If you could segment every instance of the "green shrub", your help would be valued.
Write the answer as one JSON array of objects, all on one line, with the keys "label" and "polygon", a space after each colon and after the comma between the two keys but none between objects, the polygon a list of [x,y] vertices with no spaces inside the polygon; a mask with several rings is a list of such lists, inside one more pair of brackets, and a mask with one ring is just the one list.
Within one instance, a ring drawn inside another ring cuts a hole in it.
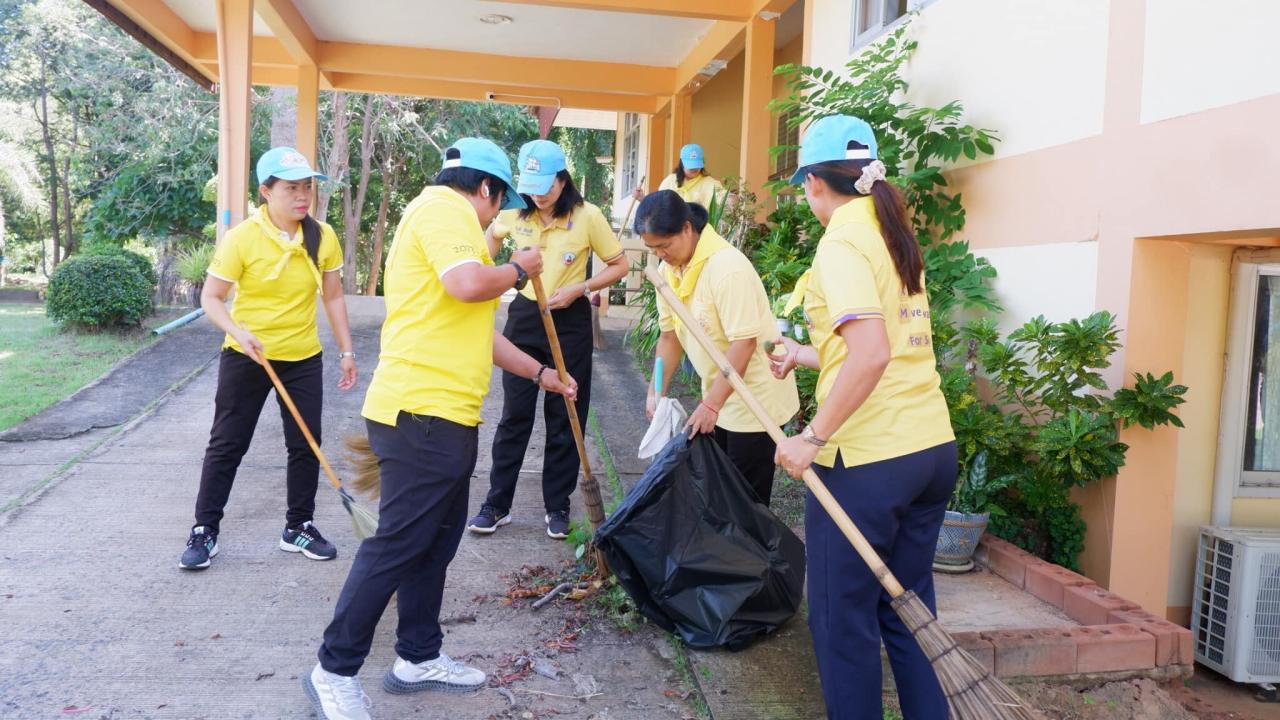
[{"label": "green shrub", "polygon": [[175,267],[178,274],[181,279],[193,285],[200,285],[204,283],[207,273],[215,252],[215,245],[208,243],[202,243],[182,252],[178,257]]},{"label": "green shrub", "polygon": [[120,325],[136,325],[152,311],[152,288],[133,262],[116,254],[98,255],[79,254],[61,263],[52,274],[46,296],[46,311],[49,317],[60,324],[90,328],[105,328]]},{"label": "green shrub", "polygon": [[153,291],[158,283],[158,276],[155,270],[153,262],[148,258],[141,254],[110,243],[94,243],[84,248],[80,254],[94,256],[112,256],[123,257],[138,271]]}]

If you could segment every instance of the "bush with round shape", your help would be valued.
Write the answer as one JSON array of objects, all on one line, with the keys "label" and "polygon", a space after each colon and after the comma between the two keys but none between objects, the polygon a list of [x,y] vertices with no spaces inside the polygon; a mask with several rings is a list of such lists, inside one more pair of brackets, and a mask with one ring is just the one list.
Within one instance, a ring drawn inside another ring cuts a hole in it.
[{"label": "bush with round shape", "polygon": [[118,255],[81,255],[73,256],[62,262],[52,273],[46,295],[46,312],[51,319],[65,326],[99,329],[122,325],[138,325],[152,310],[151,286],[131,261]]},{"label": "bush with round shape", "polygon": [[129,261],[141,274],[153,291],[158,283],[158,276],[151,260],[142,254],[108,243],[95,243],[83,249],[81,254],[90,255],[101,255],[122,257]]}]

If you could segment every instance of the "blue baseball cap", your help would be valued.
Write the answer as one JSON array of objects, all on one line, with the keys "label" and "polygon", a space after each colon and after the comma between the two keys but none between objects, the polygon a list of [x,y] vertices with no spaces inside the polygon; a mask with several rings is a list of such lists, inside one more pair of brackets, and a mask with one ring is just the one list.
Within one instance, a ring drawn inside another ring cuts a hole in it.
[{"label": "blue baseball cap", "polygon": [[561,147],[556,143],[545,140],[534,140],[523,145],[520,150],[517,164],[520,171],[517,189],[520,194],[535,195],[546,195],[553,185],[557,173],[566,169],[566,157]]},{"label": "blue baseball cap", "polygon": [[[513,184],[509,158],[504,151],[488,139],[467,137],[460,139],[448,148],[442,169],[461,167],[482,171],[497,177],[505,183],[506,189],[501,209],[524,209],[526,205]],[[459,158],[448,158],[449,150],[458,152]]]},{"label": "blue baseball cap", "polygon": [[[818,163],[855,159],[873,160],[877,158],[877,144],[874,132],[868,123],[859,118],[843,115],[823,117],[812,124],[806,131],[800,146],[798,161],[799,168],[790,179],[791,184],[803,184],[806,167]],[[865,147],[849,148],[851,141]]]},{"label": "blue baseball cap", "polygon": [[704,163],[705,153],[700,145],[691,143],[683,146],[680,151],[680,161],[685,169],[690,170],[703,169],[705,165]]},{"label": "blue baseball cap", "polygon": [[281,146],[269,150],[259,158],[256,168],[256,172],[260,185],[265,184],[268,179],[274,177],[287,181],[293,181],[311,178],[317,178],[321,180],[328,180],[327,176],[313,170],[305,157],[294,148]]}]

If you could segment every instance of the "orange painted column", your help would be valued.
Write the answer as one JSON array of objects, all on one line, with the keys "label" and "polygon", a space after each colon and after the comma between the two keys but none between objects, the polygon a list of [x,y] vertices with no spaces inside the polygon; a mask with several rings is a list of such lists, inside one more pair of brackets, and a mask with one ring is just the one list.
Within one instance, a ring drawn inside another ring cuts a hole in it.
[{"label": "orange painted column", "polygon": [[227,230],[244,220],[246,216],[250,167],[249,145],[250,98],[251,94],[253,0],[216,0],[219,79],[219,127],[216,236],[220,241]]},{"label": "orange painted column", "polygon": [[[1185,323],[1185,309],[1178,318],[1171,295],[1177,281],[1168,253],[1141,252],[1135,237],[1143,231],[1132,211],[1134,196],[1145,185],[1134,181],[1145,174],[1141,154],[1133,151],[1141,134],[1142,75],[1146,18],[1145,3],[1112,3],[1110,13],[1102,156],[1109,166],[1093,176],[1102,179],[1096,307],[1114,312],[1127,344],[1115,357],[1105,379],[1114,387],[1129,381],[1137,369],[1182,371],[1180,366],[1163,364],[1181,356],[1156,330],[1168,322]],[[1103,483],[1101,495],[1112,502],[1112,530],[1104,540],[1092,527],[1087,542],[1109,542],[1110,550],[1107,576],[1109,589],[1137,603],[1150,612],[1164,617],[1168,599],[1177,463],[1177,432],[1170,429],[1155,431],[1130,430],[1120,435],[1130,446],[1126,463],[1115,479]]]},{"label": "orange painted column", "polygon": [[669,167],[673,165],[668,150],[667,128],[668,124],[666,114],[656,114],[650,117],[648,151],[648,158],[645,188],[648,192],[654,192],[668,173]]},{"label": "orange painted column", "polygon": [[[768,179],[770,168],[769,148],[772,140],[771,113],[768,106],[772,98],[776,22],[755,16],[746,24],[745,64],[743,78],[743,112],[741,125],[740,160],[739,173],[747,190],[756,193],[758,198],[766,198],[764,186]],[[766,206],[761,204],[758,211],[759,220],[766,214]]]},{"label": "orange painted column", "polygon": [[316,65],[303,65],[298,67],[297,94],[296,133],[295,147],[308,161],[314,169],[317,162],[316,152],[317,146],[319,98],[319,73]]},{"label": "orange painted column", "polygon": [[670,164],[674,166],[681,147],[691,142],[691,130],[692,98],[691,94],[681,92],[671,97],[671,124],[666,157]]}]

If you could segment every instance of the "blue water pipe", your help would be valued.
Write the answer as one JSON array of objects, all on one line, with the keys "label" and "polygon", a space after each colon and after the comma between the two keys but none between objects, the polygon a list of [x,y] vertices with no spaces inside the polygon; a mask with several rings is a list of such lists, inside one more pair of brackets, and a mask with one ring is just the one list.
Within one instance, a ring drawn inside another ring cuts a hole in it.
[{"label": "blue water pipe", "polygon": [[186,325],[195,320],[203,316],[205,312],[202,307],[178,318],[160,327],[153,330],[153,334],[159,336]]}]

